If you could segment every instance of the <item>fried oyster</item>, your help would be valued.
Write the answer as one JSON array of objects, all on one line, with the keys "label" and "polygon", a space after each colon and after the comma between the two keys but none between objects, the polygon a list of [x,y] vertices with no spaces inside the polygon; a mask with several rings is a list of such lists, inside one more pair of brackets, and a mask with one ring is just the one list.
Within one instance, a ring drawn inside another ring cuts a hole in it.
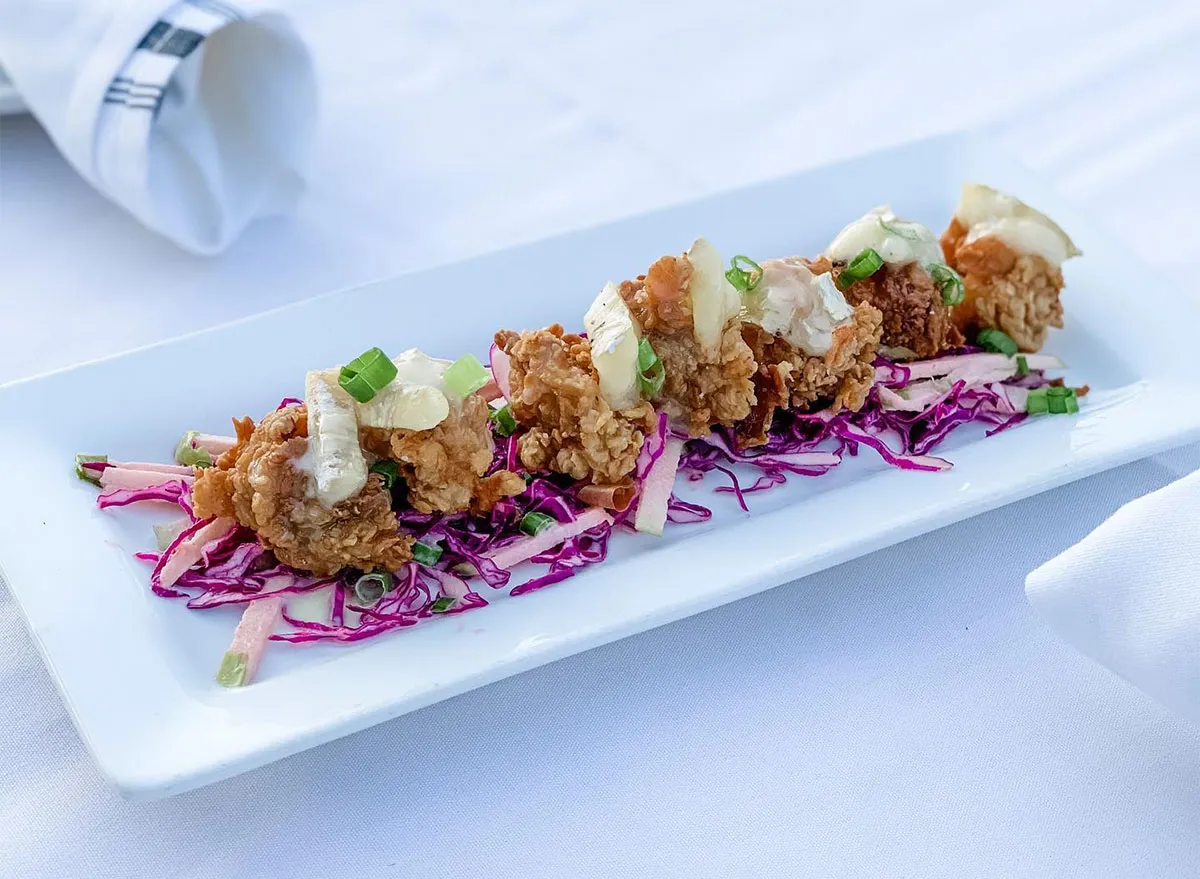
[{"label": "fried oyster", "polygon": [[[834,239],[824,255],[809,264],[815,274],[830,272],[850,304],[870,303],[882,313],[881,344],[894,359],[924,359],[962,345],[965,339],[954,320],[953,304],[944,293],[944,284],[935,279],[929,269],[942,265],[943,256],[936,238],[928,228],[919,223],[900,219],[887,206],[880,206],[846,226]],[[843,279],[851,262],[868,250],[874,251],[881,263],[875,271],[863,277],[852,271]]]},{"label": "fried oyster", "polygon": [[716,425],[732,426],[748,416],[755,401],[754,376],[757,369],[752,352],[742,337],[740,295],[725,277],[724,263],[715,249],[704,239],[698,239],[685,255],[660,257],[644,274],[617,287],[643,338],[647,339],[666,370],[662,389],[650,397],[675,421],[685,427],[691,436],[704,436]]},{"label": "fried oyster", "polygon": [[874,382],[874,362],[881,332],[881,312],[865,301],[851,308],[828,274],[814,275],[802,258],[789,257],[761,263],[762,275],[744,299],[742,337],[752,351],[757,368],[754,378],[756,401],[749,416],[736,426],[739,445],[748,447],[765,443],[776,409],[806,409],[818,404],[837,410],[855,410],[861,409]]},{"label": "fried oyster", "polygon": [[1050,327],[1063,327],[1063,309],[1059,298],[1064,285],[1061,267],[1066,260],[1081,254],[1072,241],[1052,220],[1013,197],[981,184],[967,183],[963,186],[960,202],[940,242],[948,264],[963,277],[965,300],[954,309],[954,320],[962,331],[972,334],[983,328],[997,328],[1011,337],[1022,351],[1037,352],[1043,345]]},{"label": "fried oyster", "polygon": [[519,475],[503,469],[486,476],[493,459],[493,442],[488,420],[488,405],[480,396],[472,394],[456,406],[452,406],[445,419],[431,429],[416,430],[363,427],[360,433],[363,448],[379,458],[395,461],[399,466],[398,475],[406,483],[408,504],[421,513],[470,511],[477,514],[487,513],[502,498],[519,494],[525,489],[525,482]]},{"label": "fried oyster", "polygon": [[401,531],[389,485],[375,463],[393,461],[409,507],[423,513],[486,512],[502,497],[520,493],[526,487],[523,478],[502,469],[488,475],[494,457],[487,402],[473,392],[462,398],[446,387],[442,377],[448,363],[429,358],[414,349],[395,357],[396,377],[364,403],[354,399],[340,385],[335,370],[314,370],[306,375],[304,405],[284,407],[266,416],[256,427],[249,417],[235,422],[238,444],[198,476],[194,491],[197,516],[229,516],[258,533],[261,542],[286,564],[325,576],[346,568],[394,571],[410,558],[411,537]]},{"label": "fried oyster", "polygon": [[269,414],[256,426],[249,417],[234,421],[238,443],[208,468],[200,471],[193,489],[194,510],[199,519],[217,516],[231,517],[256,532],[264,546],[273,551],[282,563],[323,576],[332,575],[345,568],[396,570],[411,558],[412,538],[402,532],[391,506],[391,496],[379,475],[370,475],[355,494],[329,507],[314,495],[305,462],[310,447],[308,410],[304,405],[282,408]]},{"label": "fried oyster", "polygon": [[529,470],[550,470],[599,485],[616,485],[632,473],[646,435],[657,427],[652,405],[640,399],[625,408],[614,409],[603,396],[587,339],[565,332],[558,323],[544,329],[522,332],[502,330],[495,335],[495,343],[509,358],[510,403],[514,419],[528,429],[518,438],[518,453],[522,464]]}]

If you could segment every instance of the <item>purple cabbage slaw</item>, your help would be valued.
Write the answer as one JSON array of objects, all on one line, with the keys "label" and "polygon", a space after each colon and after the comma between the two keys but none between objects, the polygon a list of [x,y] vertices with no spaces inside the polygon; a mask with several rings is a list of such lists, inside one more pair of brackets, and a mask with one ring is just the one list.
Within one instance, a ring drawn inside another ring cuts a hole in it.
[{"label": "purple cabbage slaw", "polygon": [[[879,388],[902,390],[909,384],[910,374],[907,366],[879,357],[875,364],[877,380],[860,411],[777,412],[765,446],[739,450],[732,430],[718,427],[710,437],[688,440],[679,470],[691,481],[699,481],[710,471],[723,473],[729,484],[716,487],[715,492],[733,494],[742,510],[750,511],[746,496],[785,484],[789,475],[822,476],[847,457],[857,455],[860,445],[874,450],[887,464],[904,470],[937,471],[951,467],[947,461],[928,454],[958,428],[971,423],[986,425],[987,437],[1021,423],[1028,415],[1013,408],[1003,388],[1034,389],[1052,384],[1040,369],[996,383],[972,387],[959,380],[919,412],[885,409]],[[743,486],[733,465],[746,465],[759,472],[750,486]],[[834,458],[829,464],[805,464],[803,455],[824,451]],[[978,353],[978,349],[962,349],[959,353]]]},{"label": "purple cabbage slaw", "polygon": [[[528,560],[547,570],[510,588],[512,572],[498,567],[489,555],[530,537],[521,530],[521,520],[528,512],[544,513],[560,523],[571,523],[590,506],[579,499],[571,479],[553,474],[528,474],[517,460],[516,437],[496,438],[494,458],[489,473],[505,467],[524,476],[528,485],[521,495],[499,501],[488,516],[425,514],[409,509],[396,512],[402,527],[418,541],[442,549],[441,557],[432,566],[410,562],[393,575],[393,587],[373,604],[359,605],[352,586],[361,572],[348,571],[331,578],[319,578],[280,564],[249,529],[237,528],[203,546],[201,563],[182,574],[172,586],[162,586],[155,577],[173,551],[207,522],[193,518],[187,487],[180,481],[142,490],[110,492],[99,498],[101,508],[151,499],[176,502],[187,512],[190,522],[162,553],[138,553],[136,557],[153,565],[152,588],[160,596],[186,599],[187,608],[200,609],[245,603],[270,595],[298,595],[328,588],[332,594],[328,623],[302,619],[285,609],[283,619],[293,630],[272,634],[272,640],[300,643],[319,641],[355,642],[438,615],[452,615],[489,604],[486,598],[468,584],[468,579],[517,596],[571,578],[581,568],[604,561],[613,529],[629,526],[629,510],[617,512],[612,523],[601,523]],[[707,510],[672,498],[671,516],[678,521],[698,521],[710,515]],[[660,453],[665,440],[666,419],[662,418],[657,441]],[[653,461],[652,457],[638,472],[639,480]]]},{"label": "purple cabbage slaw", "polygon": [[[359,604],[352,587],[360,572],[349,571],[335,577],[317,577],[280,564],[248,528],[236,528],[202,547],[202,562],[184,573],[172,587],[163,587],[154,579],[175,547],[206,523],[194,519],[188,485],[176,479],[147,489],[111,491],[98,497],[101,509],[150,499],[178,504],[187,514],[189,523],[163,553],[137,553],[138,558],[154,565],[152,588],[159,596],[184,598],[191,609],[243,604],[268,595],[297,595],[328,589],[330,596],[329,622],[307,620],[283,610],[291,631],[273,633],[272,640],[300,643],[320,641],[356,642],[439,615],[454,615],[489,604],[470,581],[516,596],[568,579],[581,568],[604,561],[612,534],[618,528],[631,529],[637,501],[605,522],[529,559],[547,570],[510,588],[512,573],[497,566],[489,555],[528,537],[519,526],[528,512],[544,513],[560,523],[570,523],[588,508],[569,478],[554,474],[526,472],[519,462],[516,435],[496,438],[491,472],[505,468],[524,476],[528,485],[521,495],[499,501],[488,516],[425,514],[409,509],[397,511],[399,522],[418,542],[442,548],[441,557],[430,566],[411,561],[394,575],[392,588],[372,604]],[[995,385],[969,387],[958,381],[921,412],[885,409],[878,389],[902,389],[909,382],[908,368],[881,358],[876,364],[878,383],[859,412],[778,412],[764,447],[739,450],[731,430],[719,428],[708,438],[688,440],[679,468],[692,482],[715,470],[730,482],[714,491],[733,495],[743,510],[749,510],[746,495],[784,485],[789,475],[821,476],[866,445],[898,469],[941,470],[950,464],[927,453],[968,422],[985,424],[990,435],[1025,420]],[[633,475],[637,491],[672,433],[663,414],[656,430],[644,444]],[[704,506],[669,496],[668,522],[689,525],[710,519],[713,511]],[[1027,389],[1049,385],[1043,373],[1036,372],[1001,383],[1009,387]],[[759,474],[750,486],[742,486],[734,466],[753,467]]]}]

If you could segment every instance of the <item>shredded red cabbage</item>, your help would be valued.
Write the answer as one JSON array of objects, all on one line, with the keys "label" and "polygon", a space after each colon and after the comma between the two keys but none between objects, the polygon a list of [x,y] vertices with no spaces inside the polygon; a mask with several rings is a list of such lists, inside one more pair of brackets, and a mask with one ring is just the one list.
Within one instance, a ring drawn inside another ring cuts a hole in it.
[{"label": "shredded red cabbage", "polygon": [[134,503],[146,501],[162,501],[179,504],[190,514],[191,510],[190,501],[186,505],[180,500],[191,491],[183,480],[173,480],[159,485],[137,489],[117,489],[98,495],[97,504],[100,509],[123,506]]},{"label": "shredded red cabbage", "polygon": [[[928,454],[958,428],[971,423],[986,425],[988,437],[1022,422],[1028,416],[1014,408],[1002,388],[1043,388],[1050,383],[1041,370],[996,383],[970,387],[960,380],[936,396],[921,412],[885,408],[879,388],[902,391],[910,384],[910,369],[904,364],[880,358],[875,363],[877,387],[872,388],[863,407],[858,412],[824,410],[811,413],[778,412],[765,446],[743,450],[738,448],[732,431],[720,427],[708,438],[689,440],[679,470],[694,482],[713,470],[723,473],[730,483],[716,488],[717,493],[732,493],[743,510],[749,510],[746,495],[767,490],[785,483],[788,475],[823,476],[847,455],[856,456],[861,445],[872,449],[888,464],[904,470],[933,471],[949,469],[949,462]],[[744,487],[732,465],[748,465],[760,473],[752,484]],[[836,459],[827,464],[807,463],[803,455],[824,451]],[[976,349],[961,349],[960,354],[978,353]]]}]

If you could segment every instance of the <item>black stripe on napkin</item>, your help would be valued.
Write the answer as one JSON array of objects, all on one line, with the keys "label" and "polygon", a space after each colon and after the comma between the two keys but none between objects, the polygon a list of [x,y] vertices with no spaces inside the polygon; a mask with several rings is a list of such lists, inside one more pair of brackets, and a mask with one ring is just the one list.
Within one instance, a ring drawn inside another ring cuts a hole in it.
[{"label": "black stripe on napkin", "polygon": [[153,113],[157,113],[164,97],[160,96],[155,99],[132,98],[110,97],[105,97],[103,102],[109,104],[117,104],[125,106],[132,109],[147,110]]},{"label": "black stripe on napkin", "polygon": [[154,97],[162,94],[165,88],[163,84],[139,83],[127,77],[116,77],[109,86],[107,95],[130,95],[136,97]]},{"label": "black stripe on napkin", "polygon": [[194,31],[175,27],[169,23],[161,20],[156,22],[136,48],[158,54],[184,58],[192,52],[205,39],[204,35]]},{"label": "black stripe on napkin", "polygon": [[231,21],[239,20],[243,18],[242,12],[234,6],[224,3],[219,0],[186,0],[190,5]]},{"label": "black stripe on napkin", "polygon": [[120,104],[133,109],[144,109],[156,114],[160,107],[165,96],[165,86],[159,85],[138,83],[126,77],[117,77],[110,85],[103,103],[114,104]]}]

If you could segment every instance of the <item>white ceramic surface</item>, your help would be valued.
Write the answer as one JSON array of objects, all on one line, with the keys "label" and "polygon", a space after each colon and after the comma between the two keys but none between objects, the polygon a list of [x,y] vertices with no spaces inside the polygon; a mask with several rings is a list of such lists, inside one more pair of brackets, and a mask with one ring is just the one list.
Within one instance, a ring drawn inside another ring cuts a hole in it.
[{"label": "white ceramic surface", "polygon": [[[0,564],[79,729],[107,776],[129,796],[157,797],[205,784],[546,662],[719,605],[999,505],[1200,436],[1200,403],[1173,351],[1187,350],[1200,305],[1176,298],[1171,321],[1155,320],[1155,301],[1170,294],[1159,285],[1139,283],[1136,307],[1130,307],[1130,284],[1151,274],[1032,176],[969,137],[928,141],[574,234],[319,298],[224,327],[1,389],[0,457],[21,464],[0,470]],[[956,467],[943,475],[889,470],[866,453],[819,480],[798,480],[758,500],[750,517],[703,488],[692,490],[718,511],[711,524],[672,528],[665,539],[618,537],[609,562],[556,587],[361,645],[271,649],[255,687],[225,692],[211,680],[216,665],[237,614],[192,611],[149,594],[145,569],[128,555],[151,544],[148,512],[97,513],[91,488],[75,479],[70,462],[74,452],[105,452],[124,459],[162,459],[183,429],[224,430],[229,415],[260,414],[299,389],[306,367],[346,360],[372,344],[396,350],[416,344],[440,355],[485,351],[493,329],[577,319],[603,281],[633,276],[661,253],[681,250],[702,232],[725,252],[763,256],[817,252],[847,218],[883,201],[940,229],[966,177],[1012,190],[1061,221],[1087,256],[1068,265],[1067,330],[1053,334],[1047,347],[1070,364],[1069,380],[1094,388],[1078,418],[1045,418],[993,438],[960,434],[943,448]]]},{"label": "white ceramic surface", "polygon": [[19,113],[25,110],[24,104],[4,69],[0,66],[0,115],[5,115]]}]

